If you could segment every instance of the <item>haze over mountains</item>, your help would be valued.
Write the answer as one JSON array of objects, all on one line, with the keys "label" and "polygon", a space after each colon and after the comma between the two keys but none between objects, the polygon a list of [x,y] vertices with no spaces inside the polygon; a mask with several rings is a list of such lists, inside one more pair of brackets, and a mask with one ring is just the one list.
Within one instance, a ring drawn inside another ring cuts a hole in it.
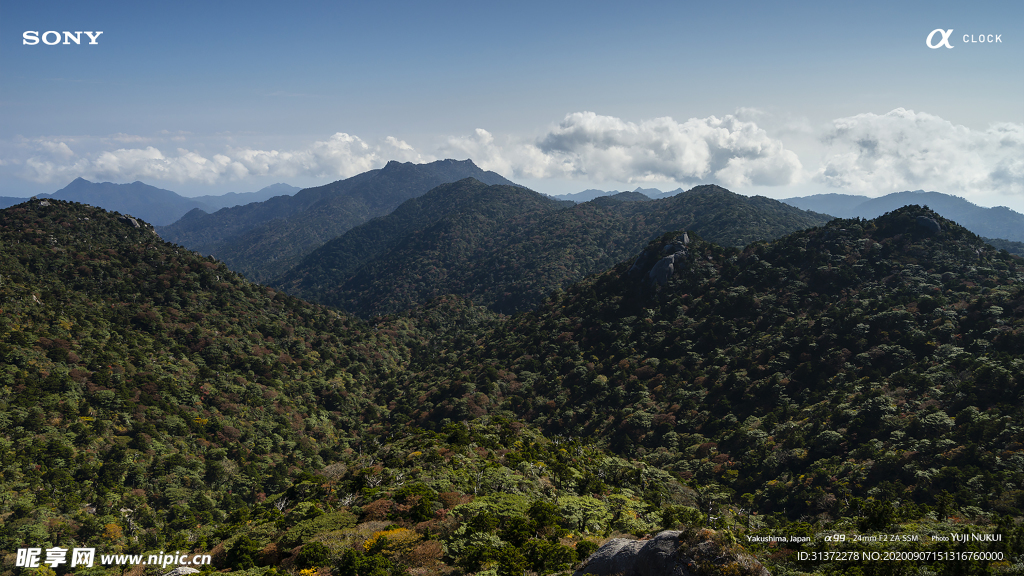
[{"label": "haze over mountains", "polygon": [[298,192],[301,188],[282,183],[278,183],[263,188],[255,192],[241,193],[231,192],[220,195],[204,195],[191,198],[209,207],[211,211],[248,204],[254,202],[262,202],[278,196],[290,196]]},{"label": "haze over mountains", "polygon": [[[941,193],[918,190],[892,193],[876,198],[858,195],[832,193],[782,199],[783,202],[802,209],[841,218],[861,218],[870,219],[905,206],[914,204],[927,206],[946,218],[950,218],[1002,248],[1024,257],[1024,215],[1003,206],[988,208],[979,206],[959,197]],[[578,193],[553,196],[558,199],[583,202],[620,193],[616,191],[605,191],[597,189],[589,189]],[[638,188],[633,191],[654,199],[672,196],[682,192],[681,188],[666,193],[654,188],[646,189]]]},{"label": "haze over mountains", "polygon": [[[96,183],[78,177],[64,188],[53,193],[38,195],[42,197],[80,202],[131,215],[158,226],[173,223],[193,209],[211,212],[227,207],[267,200],[275,196],[294,194],[299,188],[280,183],[268,186],[256,192],[244,193],[230,193],[218,196],[183,197],[174,192],[148,185],[138,181],[128,184],[117,184],[108,182]],[[0,209],[25,202],[27,198],[0,197]]]},{"label": "haze over mountains", "polygon": [[936,192],[917,190],[889,194],[878,198],[839,194],[825,194],[785,199],[782,201],[797,207],[842,218],[858,218],[870,219],[910,204],[926,205],[937,213],[956,222],[980,236],[1024,242],[1024,215],[1003,206],[988,208],[978,206],[962,198]]},{"label": "haze over mountains", "polygon": [[[582,192],[558,195],[552,197],[562,200],[568,200],[576,202],[586,202],[601,197],[619,194],[622,192],[616,191],[605,191],[597,189],[589,189]],[[667,192],[663,192],[655,188],[646,189],[639,187],[632,191],[634,193],[639,193],[651,199],[658,199],[676,195],[684,191],[682,188]]]}]

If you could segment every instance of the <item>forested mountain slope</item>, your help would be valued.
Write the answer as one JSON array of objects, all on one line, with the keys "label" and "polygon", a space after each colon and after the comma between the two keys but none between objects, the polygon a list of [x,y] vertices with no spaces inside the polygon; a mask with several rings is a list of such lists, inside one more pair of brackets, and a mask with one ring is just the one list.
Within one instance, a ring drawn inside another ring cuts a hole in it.
[{"label": "forested mountain slope", "polygon": [[[161,240],[147,224],[70,202],[32,201],[0,212],[0,405],[3,523],[3,549],[60,541],[62,533],[83,542],[103,532],[104,523],[125,523],[116,510],[125,506],[137,510],[135,534],[147,548],[174,547],[176,514],[171,509],[211,495],[219,500],[231,492],[250,499],[258,492],[283,490],[293,469],[321,469],[376,410],[368,398],[380,375],[402,368],[408,351],[358,321],[246,281],[220,263]],[[86,503],[98,511],[94,516],[82,511]]]},{"label": "forested mountain slope", "polygon": [[1019,516],[1024,505],[1024,413],[1024,267],[1019,259],[995,250],[968,231],[920,207],[908,207],[871,221],[846,220],[736,250],[671,233],[654,242],[638,257],[572,286],[537,310],[502,323],[480,347],[438,363],[426,362],[404,387],[392,410],[423,421],[510,412],[553,433],[605,438],[618,453],[640,456],[703,484],[713,482],[750,497],[760,513],[784,512],[792,518],[857,516],[868,499],[884,498],[912,517],[919,506],[957,505]]},{"label": "forested mountain slope", "polygon": [[[440,295],[468,291],[461,281],[471,278],[469,270],[482,251],[481,243],[498,242],[508,229],[525,225],[553,212],[568,208],[571,203],[554,200],[547,196],[516,186],[489,186],[475,179],[469,178],[452,184],[441,185],[422,196],[405,202],[390,214],[357,227],[313,252],[296,267],[272,285],[304,298],[333,304],[364,315],[408,308]],[[342,302],[339,298],[325,295],[340,290],[347,294],[362,292],[362,298],[349,295],[348,299],[359,300]]]},{"label": "forested mountain slope", "polygon": [[514,185],[496,173],[483,171],[470,161],[443,160],[425,164],[389,162],[385,167],[322,186],[305,189],[291,196],[276,197],[264,202],[220,210],[212,214],[193,211],[174,224],[157,229],[163,238],[224,261],[232,269],[255,281],[265,282],[294,266],[303,256],[353,227],[376,217],[389,213],[404,201],[421,195],[441,184],[472,177],[490,184]]},{"label": "forested mountain slope", "polygon": [[[14,574],[15,549],[95,547],[97,554],[163,554],[165,550],[210,555],[215,569],[293,570],[332,566],[337,574],[446,574],[484,570],[565,572],[596,548],[601,533],[616,531],[639,534],[699,519],[700,495],[667,473],[613,455],[581,439],[547,438],[521,423],[500,418],[440,424],[432,433],[410,425],[386,406],[410,360],[440,342],[458,346],[489,332],[496,316],[438,302],[417,317],[373,326],[248,282],[218,262],[159,239],[147,223],[70,202],[36,200],[0,212],[0,546],[0,573]],[[714,565],[760,567],[734,541],[709,530],[687,532],[690,545]],[[96,575],[158,569],[127,560],[90,569]],[[417,325],[431,326],[429,337]]]},{"label": "forested mountain slope", "polygon": [[[0,551],[0,573],[14,575],[15,549],[93,546],[101,553],[153,554],[169,549],[212,555],[213,567],[259,576],[318,568],[340,576],[565,573],[611,535],[639,535],[680,527],[679,544],[699,574],[760,574],[761,562],[778,572],[869,573],[878,563],[799,561],[796,551],[823,550],[821,532],[913,533],[925,538],[899,549],[947,552],[998,551],[1005,562],[926,561],[885,564],[896,574],[1011,570],[1024,550],[1023,514],[1024,264],[920,206],[905,208],[871,221],[846,220],[734,249],[678,232],[663,235],[634,257],[556,294],[535,311],[506,318],[451,295],[370,324],[247,281],[220,263],[159,239],[147,223],[70,202],[36,200],[0,212]],[[1000,533],[1006,538],[992,545],[931,540],[950,531]],[[761,544],[747,538],[781,534],[805,536],[810,544]],[[122,574],[122,568],[108,565],[95,573]]]},{"label": "forested mountain slope", "polygon": [[637,193],[624,193],[570,206],[537,200],[545,197],[524,189],[493,187],[463,183],[441,187],[400,207],[393,213],[354,229],[310,254],[295,268],[272,284],[286,291],[314,301],[337,306],[364,317],[406,309],[442,294],[461,295],[504,314],[532,309],[551,291],[563,288],[589,274],[606,269],[642,248],[649,240],[669,230],[691,229],[721,244],[742,245],[753,240],[768,239],[828,221],[827,216],[803,211],[764,197],[743,197],[716,186],[702,186],[664,200],[652,201]]}]

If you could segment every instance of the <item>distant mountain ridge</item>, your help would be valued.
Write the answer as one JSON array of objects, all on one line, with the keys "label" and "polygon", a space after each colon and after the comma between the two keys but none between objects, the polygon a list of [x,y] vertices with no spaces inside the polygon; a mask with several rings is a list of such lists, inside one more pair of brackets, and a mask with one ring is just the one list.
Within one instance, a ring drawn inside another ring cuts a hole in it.
[{"label": "distant mountain ridge", "polygon": [[[588,189],[581,192],[557,195],[552,196],[560,200],[568,200],[579,203],[586,202],[602,197],[618,195],[624,193],[616,190],[608,191],[597,189]],[[630,193],[640,193],[650,199],[660,199],[676,195],[684,191],[681,187],[671,191],[663,192],[656,188],[645,189],[638,187]]]},{"label": "distant mountain ridge", "polygon": [[64,188],[46,196],[56,199],[73,201],[97,206],[110,211],[116,211],[138,217],[156,225],[167,224],[176,220],[193,208],[203,206],[202,203],[181,196],[169,190],[158,188],[139,181],[128,184],[118,184],[109,182],[95,183],[81,178],[77,178]]},{"label": "distant mountain ridge", "polygon": [[1002,206],[990,208],[981,207],[963,198],[932,191],[917,190],[892,193],[878,198],[841,194],[823,194],[785,199],[781,201],[794,206],[842,218],[858,218],[871,219],[909,205],[925,205],[944,217],[955,221],[969,230],[983,237],[1002,239],[1020,242],[1024,240],[1024,215]]},{"label": "distant mountain ridge", "polygon": [[[173,223],[192,210],[210,212],[226,207],[266,200],[274,196],[294,194],[299,188],[281,183],[270,185],[256,192],[242,193],[230,193],[218,196],[210,195],[188,198],[169,190],[154,187],[139,181],[127,184],[105,182],[97,183],[81,178],[77,178],[64,188],[53,193],[37,196],[72,201],[97,206],[109,211],[115,211],[141,218],[155,225],[167,225]],[[0,209],[25,202],[29,198],[0,197]]]},{"label": "distant mountain ridge", "polygon": [[173,225],[157,228],[164,239],[222,260],[231,268],[258,282],[266,282],[290,269],[309,253],[352,228],[375,217],[388,214],[406,200],[420,196],[436,186],[472,177],[484,183],[519,186],[496,173],[480,169],[471,160],[459,161],[448,159],[425,164],[389,162],[386,166],[322,186],[305,189],[289,197],[276,197],[264,202],[220,210],[212,214],[194,210]]},{"label": "distant mountain ridge", "polygon": [[231,192],[220,195],[204,195],[191,198],[208,206],[213,210],[243,205],[255,202],[262,202],[277,196],[290,196],[301,190],[301,188],[282,183],[277,183],[265,187],[255,192],[247,192],[243,193]]},{"label": "distant mountain ridge", "polygon": [[365,317],[401,311],[440,295],[455,294],[505,314],[532,309],[555,290],[611,266],[639,250],[653,238],[669,231],[688,229],[723,245],[744,245],[752,241],[772,239],[797,230],[826,223],[828,216],[803,211],[769,198],[740,196],[717,186],[701,186],[671,198],[652,200],[637,192],[625,192],[579,204],[562,204],[529,190],[483,184],[469,180],[439,187],[386,215],[355,228],[314,251],[271,284],[306,299],[332,305]]}]

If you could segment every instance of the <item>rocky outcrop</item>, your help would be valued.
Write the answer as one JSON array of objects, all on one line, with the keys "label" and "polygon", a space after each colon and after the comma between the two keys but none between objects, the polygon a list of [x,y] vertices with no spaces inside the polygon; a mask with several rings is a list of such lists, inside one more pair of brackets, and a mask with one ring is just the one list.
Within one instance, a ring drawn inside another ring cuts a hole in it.
[{"label": "rocky outcrop", "polygon": [[640,276],[645,268],[652,262],[655,262],[647,274],[647,281],[653,285],[664,286],[676,271],[677,263],[681,264],[683,259],[687,257],[686,247],[689,243],[689,236],[685,232],[673,241],[663,245],[660,249],[649,247],[640,254],[627,273],[630,277]]},{"label": "rocky outcrop", "polygon": [[706,529],[701,530],[691,529],[686,531],[664,531],[649,540],[611,539],[590,556],[574,576],[594,575],[599,576],[698,576],[721,569],[737,574],[749,576],[770,576],[769,572],[759,563],[748,555],[737,550],[727,533],[720,533]]},{"label": "rocky outcrop", "polygon": [[130,216],[122,216],[117,219],[123,223],[131,226],[135,228],[142,228],[138,221],[134,218]]},{"label": "rocky outcrop", "polygon": [[603,576],[621,575],[628,576],[690,576],[696,574],[696,568],[691,559],[681,557],[677,558],[676,553],[680,547],[680,531],[663,531],[652,539],[646,541],[617,538],[607,542],[593,554],[574,576],[582,576],[588,574]]},{"label": "rocky outcrop", "polygon": [[187,567],[179,567],[170,571],[162,576],[186,576],[190,574],[201,572],[195,568]]},{"label": "rocky outcrop", "polygon": [[938,234],[941,230],[941,226],[935,219],[925,216],[918,216],[916,220],[917,226],[924,229],[932,234]]},{"label": "rocky outcrop", "polygon": [[608,541],[589,557],[586,563],[574,576],[586,574],[596,574],[600,575],[609,574],[624,574],[632,570],[640,551],[646,543],[645,541],[617,538]]}]

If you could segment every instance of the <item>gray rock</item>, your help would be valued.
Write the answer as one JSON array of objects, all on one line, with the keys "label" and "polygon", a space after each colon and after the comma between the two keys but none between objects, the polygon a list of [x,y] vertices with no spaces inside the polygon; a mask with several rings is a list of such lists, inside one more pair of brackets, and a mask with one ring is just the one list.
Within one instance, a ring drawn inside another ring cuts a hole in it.
[{"label": "gray rock", "polygon": [[580,576],[586,574],[592,574],[601,576],[631,573],[639,552],[647,542],[620,538],[616,538],[607,542],[588,558],[584,566],[574,573],[574,576]]},{"label": "gray rock", "polygon": [[681,262],[686,255],[686,251],[681,249],[683,247],[670,244],[669,248],[680,248],[679,250],[670,255],[660,259],[652,268],[648,275],[649,280],[663,287],[674,273],[676,269],[675,262]]},{"label": "gray rock", "polygon": [[186,575],[201,572],[195,568],[187,567],[178,567],[164,574],[163,576],[184,576]]},{"label": "gray rock", "polygon": [[678,554],[680,546],[679,531],[663,531],[651,540],[643,541],[620,539],[613,539],[598,549],[573,576],[580,576],[590,574],[601,576],[621,575],[626,576],[695,576],[696,567],[691,559],[682,557]]},{"label": "gray rock", "polygon": [[642,278],[644,271],[651,262],[657,261],[647,273],[647,281],[664,286],[675,270],[674,263],[686,257],[687,253],[686,245],[691,241],[685,232],[682,236],[659,247],[649,246],[639,254],[632,265],[627,271],[626,276],[633,278]]},{"label": "gray rock", "polygon": [[649,278],[651,281],[663,286],[665,285],[674,272],[674,255],[660,259],[649,272]]},{"label": "gray rock", "polygon": [[647,541],[614,539],[607,542],[585,561],[582,567],[575,572],[573,576],[593,575],[598,576],[700,576],[698,565],[703,564],[720,567],[728,566],[730,570],[745,576],[771,576],[763,566],[747,554],[725,548],[711,538],[700,541],[693,541],[693,532],[686,536],[680,531],[664,531]]},{"label": "gray rock", "polygon": [[128,216],[121,216],[119,219],[122,223],[130,225],[136,228],[140,228],[141,226],[135,218]]},{"label": "gray rock", "polygon": [[633,574],[640,576],[652,576],[656,575],[673,576],[691,576],[697,569],[691,559],[682,557],[678,554],[680,546],[679,537],[680,531],[663,531],[646,543],[637,554],[632,570]]},{"label": "gray rock", "polygon": [[931,218],[924,216],[918,216],[916,220],[917,225],[923,228],[929,232],[933,234],[937,234],[941,231],[941,227],[939,223],[935,220]]}]

